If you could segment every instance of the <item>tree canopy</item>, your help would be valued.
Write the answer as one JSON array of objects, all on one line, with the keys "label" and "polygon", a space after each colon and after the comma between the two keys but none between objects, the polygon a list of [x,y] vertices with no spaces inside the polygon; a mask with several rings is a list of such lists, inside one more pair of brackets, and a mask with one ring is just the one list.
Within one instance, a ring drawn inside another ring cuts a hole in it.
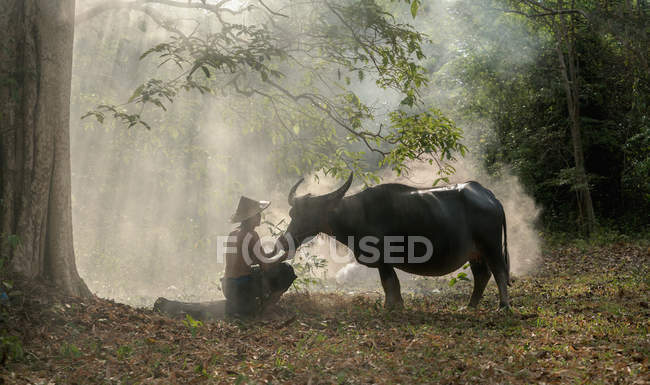
[{"label": "tree canopy", "polygon": [[[296,175],[320,170],[336,175],[352,170],[369,182],[379,181],[372,169],[381,166],[391,167],[399,173],[405,169],[409,160],[438,161],[443,176],[452,173],[453,167],[447,162],[465,151],[460,130],[441,112],[422,103],[420,90],[428,81],[420,62],[424,57],[421,46],[427,38],[408,24],[401,22],[385,8],[389,5],[372,0],[308,2],[292,4],[255,2],[234,10],[230,1],[222,1],[215,4],[190,2],[189,6],[199,11],[190,21],[183,19],[176,20],[160,12],[157,6],[188,7],[186,3],[153,1],[120,4],[116,5],[142,12],[169,33],[166,39],[145,51],[140,59],[154,58],[160,66],[170,65],[177,70],[166,72],[167,78],[150,78],[136,88],[126,104],[102,104],[86,114],[103,121],[107,113],[131,126],[151,127],[140,111],[150,105],[164,109],[175,100],[181,91],[194,91],[253,100],[258,121],[264,121],[263,129],[271,137],[276,150],[285,155],[277,159],[282,167],[292,169]],[[359,90],[370,86],[384,94],[388,93],[398,101],[376,106],[377,100],[360,97]],[[406,0],[412,17],[416,17],[421,1]],[[246,15],[245,23],[234,15]],[[91,9],[86,16],[98,12]]]}]

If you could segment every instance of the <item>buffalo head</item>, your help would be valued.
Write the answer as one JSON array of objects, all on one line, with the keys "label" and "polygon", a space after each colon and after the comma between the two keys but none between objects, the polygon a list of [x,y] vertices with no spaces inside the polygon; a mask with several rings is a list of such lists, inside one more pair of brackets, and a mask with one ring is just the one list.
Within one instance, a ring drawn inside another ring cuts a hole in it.
[{"label": "buffalo head", "polygon": [[329,227],[328,222],[328,212],[334,208],[341,200],[352,183],[353,174],[351,173],[345,184],[336,190],[327,194],[319,196],[313,196],[309,194],[300,197],[296,197],[296,190],[303,181],[302,177],[291,189],[288,196],[288,202],[291,207],[289,213],[291,221],[286,231],[278,240],[280,248],[289,251],[295,251],[302,243],[321,232],[327,232]]}]

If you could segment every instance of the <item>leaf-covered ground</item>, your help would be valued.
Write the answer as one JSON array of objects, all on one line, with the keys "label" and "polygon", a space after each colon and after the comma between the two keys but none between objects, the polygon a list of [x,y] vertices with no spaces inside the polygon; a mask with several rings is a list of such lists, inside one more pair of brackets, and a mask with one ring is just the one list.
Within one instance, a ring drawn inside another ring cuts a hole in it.
[{"label": "leaf-covered ground", "polygon": [[515,281],[510,290],[514,314],[496,312],[496,287],[491,283],[479,310],[463,309],[471,293],[471,283],[459,283],[452,289],[427,296],[407,296],[405,311],[384,312],[381,297],[368,295],[314,294],[285,296],[273,317],[249,322],[223,321],[198,325],[162,317],[152,312],[100,299],[86,300],[57,296],[45,287],[18,287],[21,292],[5,310],[1,378],[7,384],[76,384],[273,383],[319,384],[514,383],[555,383],[650,384],[649,366],[650,346],[649,321],[650,249],[646,246],[620,244],[590,249],[566,247],[547,252],[538,275]]}]

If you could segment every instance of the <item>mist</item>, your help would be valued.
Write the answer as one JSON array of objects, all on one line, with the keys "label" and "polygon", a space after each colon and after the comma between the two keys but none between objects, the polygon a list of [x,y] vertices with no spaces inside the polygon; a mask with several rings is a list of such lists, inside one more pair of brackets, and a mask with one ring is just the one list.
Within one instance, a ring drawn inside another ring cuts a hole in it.
[{"label": "mist", "polygon": [[[72,186],[74,242],[79,272],[93,293],[99,296],[139,306],[150,306],[157,297],[189,301],[206,301],[222,297],[219,280],[224,268],[217,255],[219,236],[227,235],[235,226],[229,222],[241,195],[272,202],[263,219],[274,224],[288,220],[286,194],[294,181],[279,169],[277,149],[272,145],[274,139],[261,131],[258,114],[271,108],[251,99],[243,99],[228,95],[188,93],[179,98],[164,112],[148,109],[141,112],[152,124],[151,131],[138,126],[128,128],[111,119],[102,124],[80,117],[98,104],[126,101],[136,85],[153,76],[163,77],[173,72],[151,60],[138,60],[143,51],[163,40],[168,33],[137,12],[118,10],[76,25],[73,73],[71,119]],[[534,224],[540,210],[509,169],[502,169],[497,176],[486,172],[483,165],[479,134],[475,125],[456,122],[464,129],[469,155],[453,163],[457,173],[450,178],[450,184],[475,180],[494,192],[506,210],[512,275],[525,275],[533,270],[540,257],[540,241]],[[332,245],[327,237],[319,236],[304,247],[299,258],[314,254],[329,260],[325,276],[337,282],[346,290],[380,286],[377,271],[353,264],[343,245]],[[351,88],[365,101],[378,110],[376,124],[380,124],[388,111],[400,103],[396,92],[380,90],[370,78],[353,82]],[[383,182],[397,182],[427,188],[439,177],[437,168],[426,163],[411,163],[409,174],[398,177],[390,170],[378,170]],[[427,91],[429,102],[454,118],[456,88],[442,88],[434,81]],[[453,2],[441,2],[428,14],[429,20],[416,19],[416,25],[427,24],[431,30],[431,15],[437,15],[439,26],[446,28],[438,37],[454,34],[459,28],[447,7]],[[333,190],[343,182],[321,175],[308,174],[298,193],[322,194]],[[439,63],[450,63],[460,37],[426,45],[427,54],[440,57]],[[196,17],[192,10],[166,10],[161,7],[159,11],[180,19]],[[98,2],[77,0],[77,15]],[[359,191],[365,187],[357,181],[348,194]],[[239,23],[251,22],[251,17],[233,16]],[[259,229],[262,236],[271,234],[270,229],[263,224]],[[286,3],[274,2],[275,9],[287,11]],[[334,260],[329,254],[333,247],[341,257]],[[413,280],[415,276],[399,273],[402,280]],[[286,82],[299,82],[299,78],[287,77]],[[444,64],[434,69],[444,74]],[[490,131],[486,122],[480,132]]]}]

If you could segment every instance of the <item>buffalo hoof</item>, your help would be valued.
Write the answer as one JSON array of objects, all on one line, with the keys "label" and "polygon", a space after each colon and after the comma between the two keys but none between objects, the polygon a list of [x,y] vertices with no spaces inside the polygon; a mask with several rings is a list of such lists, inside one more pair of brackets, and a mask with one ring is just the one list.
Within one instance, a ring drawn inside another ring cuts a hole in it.
[{"label": "buffalo hoof", "polygon": [[403,301],[400,301],[396,302],[386,302],[385,305],[385,309],[391,311],[393,311],[398,310],[396,311],[402,310],[404,309],[404,305]]},{"label": "buffalo hoof", "polygon": [[496,311],[499,313],[510,315],[511,315],[514,313],[512,309],[509,305],[505,306],[500,306],[498,310]]}]

